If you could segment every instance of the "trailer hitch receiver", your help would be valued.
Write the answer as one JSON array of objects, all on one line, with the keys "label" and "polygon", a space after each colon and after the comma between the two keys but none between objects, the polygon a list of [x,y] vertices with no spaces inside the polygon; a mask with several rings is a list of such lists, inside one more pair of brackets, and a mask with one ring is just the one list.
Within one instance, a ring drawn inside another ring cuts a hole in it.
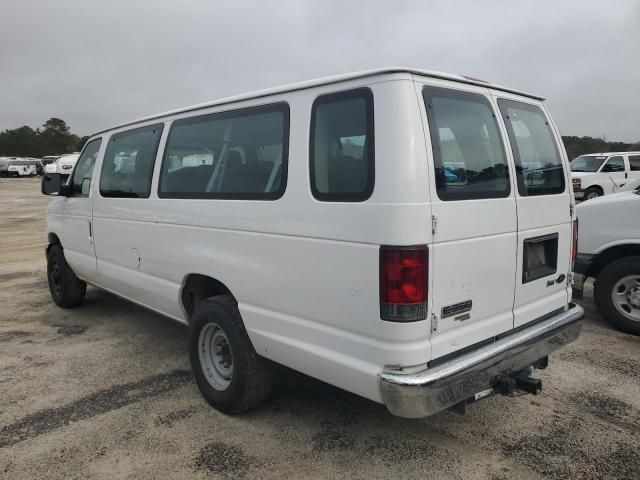
[{"label": "trailer hitch receiver", "polygon": [[503,376],[499,378],[495,386],[496,391],[504,395],[512,395],[516,391],[524,392],[536,395],[542,391],[542,380],[531,377],[533,369],[531,366],[520,371]]}]

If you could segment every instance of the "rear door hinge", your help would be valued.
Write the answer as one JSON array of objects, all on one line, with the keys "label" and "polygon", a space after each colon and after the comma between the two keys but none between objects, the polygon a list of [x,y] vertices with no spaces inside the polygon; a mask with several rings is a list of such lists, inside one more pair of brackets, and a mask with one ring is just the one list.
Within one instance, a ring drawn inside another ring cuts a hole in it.
[{"label": "rear door hinge", "polygon": [[439,319],[437,315],[438,314],[432,313],[431,320],[431,332],[436,332],[438,327],[438,321]]},{"label": "rear door hinge", "polygon": [[575,208],[573,204],[570,204],[570,218],[573,218],[574,214]]},{"label": "rear door hinge", "polygon": [[432,234],[435,235],[437,231],[437,223],[438,225],[437,217],[434,215],[432,215]]}]

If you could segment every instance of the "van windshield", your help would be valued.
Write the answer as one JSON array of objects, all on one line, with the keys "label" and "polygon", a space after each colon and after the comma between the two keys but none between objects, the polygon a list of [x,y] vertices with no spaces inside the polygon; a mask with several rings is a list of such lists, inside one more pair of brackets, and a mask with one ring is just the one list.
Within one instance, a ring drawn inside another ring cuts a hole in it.
[{"label": "van windshield", "polygon": [[607,157],[605,156],[584,155],[577,157],[571,161],[571,172],[596,172],[601,166],[604,161]]}]

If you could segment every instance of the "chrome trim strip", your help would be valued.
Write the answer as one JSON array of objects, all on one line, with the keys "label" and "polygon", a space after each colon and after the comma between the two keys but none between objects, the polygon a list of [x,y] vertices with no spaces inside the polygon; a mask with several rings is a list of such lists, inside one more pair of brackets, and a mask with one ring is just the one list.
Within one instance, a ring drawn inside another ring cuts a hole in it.
[{"label": "chrome trim strip", "polygon": [[434,414],[472,396],[484,386],[490,385],[493,378],[503,372],[524,368],[576,339],[579,335],[584,311],[579,305],[571,304],[568,309],[549,319],[545,320],[432,368],[424,366],[401,369],[389,368],[380,374],[380,383],[384,402],[392,413],[400,416],[412,418],[422,417]]}]

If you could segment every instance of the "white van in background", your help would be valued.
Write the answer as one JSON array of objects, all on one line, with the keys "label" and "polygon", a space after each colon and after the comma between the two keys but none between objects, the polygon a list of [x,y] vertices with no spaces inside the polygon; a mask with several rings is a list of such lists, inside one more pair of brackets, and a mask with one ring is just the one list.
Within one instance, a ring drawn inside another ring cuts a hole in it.
[{"label": "white van in background", "polygon": [[57,173],[62,175],[64,180],[68,178],[72,172],[79,157],[79,153],[68,154],[59,156],[55,162],[46,164],[45,167],[45,173]]},{"label": "white van in background", "polygon": [[606,194],[615,193],[628,182],[640,178],[640,152],[612,152],[584,155],[580,156],[571,161],[572,182],[575,198],[587,200],[596,198]]},{"label": "white van in background", "polygon": [[583,308],[570,303],[572,261],[576,239],[569,167],[560,137],[540,97],[461,76],[397,67],[351,74],[263,91],[178,110],[132,122],[91,136],[66,186],[56,174],[44,175],[42,192],[61,196],[47,208],[48,278],[53,301],[65,309],[82,303],[88,282],[188,325],[191,366],[202,394],[215,407],[230,414],[256,406],[269,394],[274,361],[385,405],[395,415],[419,418],[499,393],[539,392],[542,382],[530,376],[534,368],[546,368],[549,354],[578,338]]},{"label": "white van in background", "polygon": [[594,278],[594,297],[596,305],[604,317],[617,328],[631,334],[640,335],[640,178],[628,183],[621,192],[578,205],[576,209],[580,228],[580,238],[577,257],[574,268],[575,281],[574,298],[582,298],[583,283],[586,278]]}]

